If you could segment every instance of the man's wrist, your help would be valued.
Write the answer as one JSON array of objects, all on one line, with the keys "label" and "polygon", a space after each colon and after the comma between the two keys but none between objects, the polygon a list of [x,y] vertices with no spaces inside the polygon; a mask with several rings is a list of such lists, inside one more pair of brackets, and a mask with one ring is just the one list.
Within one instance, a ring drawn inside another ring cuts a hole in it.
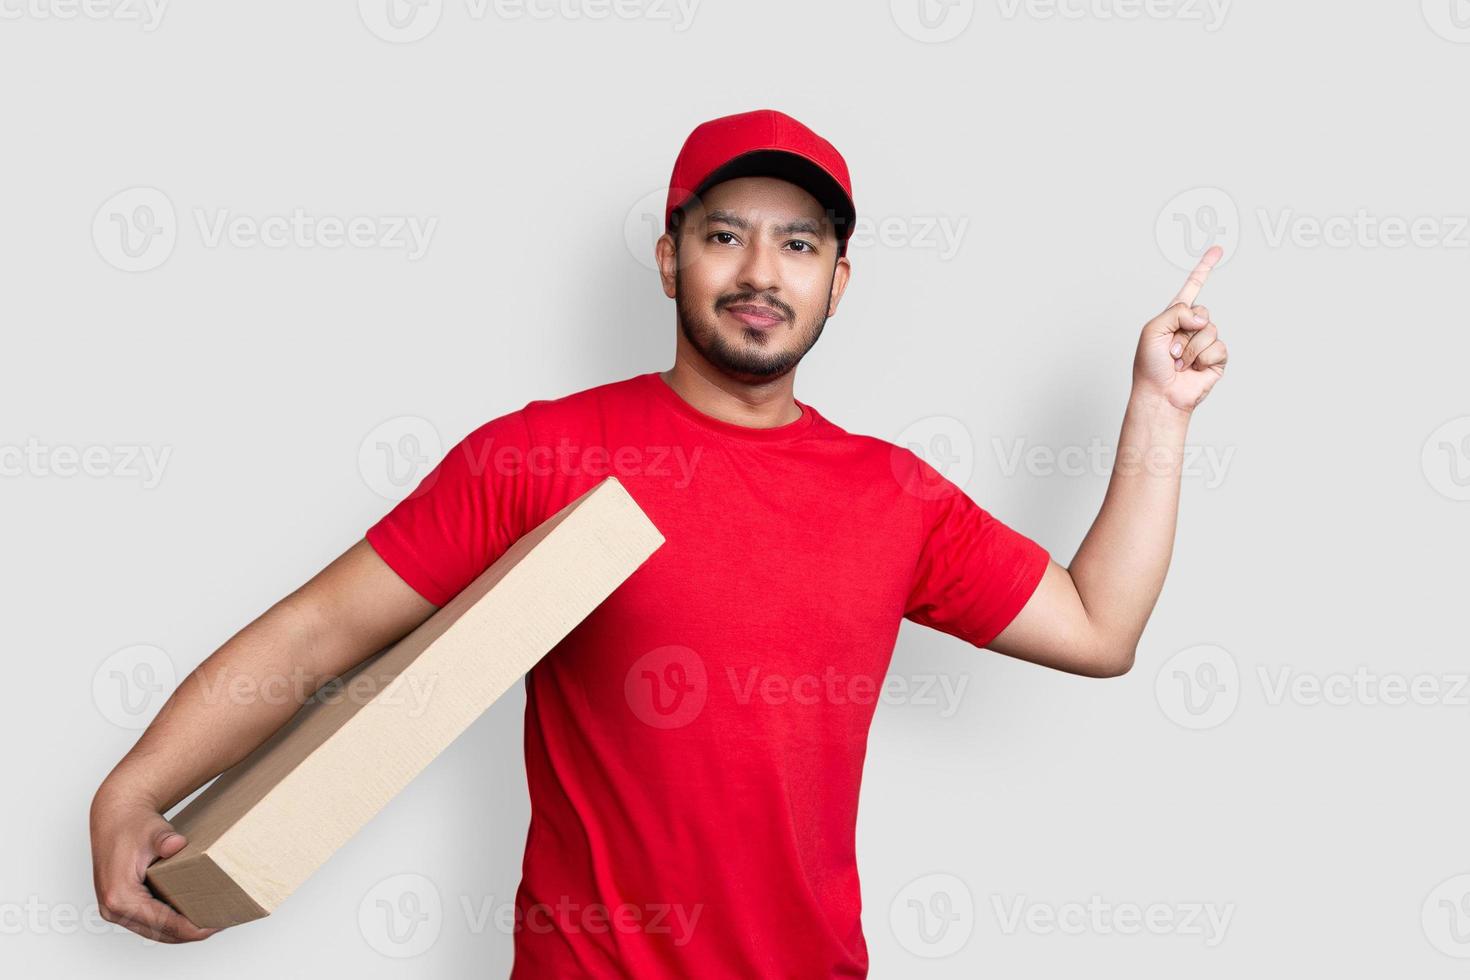
[{"label": "man's wrist", "polygon": [[1193,410],[1182,409],[1172,404],[1163,392],[1134,384],[1128,400],[1128,409],[1143,419],[1166,429],[1173,427],[1186,429]]},{"label": "man's wrist", "polygon": [[148,788],[130,782],[117,771],[104,780],[94,795],[92,806],[93,810],[119,805],[142,805],[153,809],[161,813],[163,809],[159,800]]},{"label": "man's wrist", "polygon": [[1121,441],[1113,471],[1114,476],[1131,477],[1143,475],[1177,481],[1181,475],[1189,413],[1172,405],[1163,394],[1136,389],[1130,396]]}]

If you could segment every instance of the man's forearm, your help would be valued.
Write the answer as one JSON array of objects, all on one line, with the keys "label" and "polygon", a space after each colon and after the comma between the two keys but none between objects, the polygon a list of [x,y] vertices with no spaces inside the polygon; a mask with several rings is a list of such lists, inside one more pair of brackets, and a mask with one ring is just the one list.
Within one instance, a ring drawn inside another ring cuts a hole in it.
[{"label": "man's forearm", "polygon": [[324,638],[310,613],[288,597],[235,634],[197,668],[174,691],[140,739],[111,772],[97,792],[97,798],[126,798],[147,802],[163,814],[211,778],[235,764],[287,722],[305,701],[329,677],[316,675],[307,668],[307,657]]},{"label": "man's forearm", "polygon": [[1102,508],[1068,569],[1101,645],[1130,660],[1159,595],[1170,560],[1176,526],[1184,445],[1189,415],[1159,396],[1134,391],[1130,396],[1121,431],[1117,456]]}]

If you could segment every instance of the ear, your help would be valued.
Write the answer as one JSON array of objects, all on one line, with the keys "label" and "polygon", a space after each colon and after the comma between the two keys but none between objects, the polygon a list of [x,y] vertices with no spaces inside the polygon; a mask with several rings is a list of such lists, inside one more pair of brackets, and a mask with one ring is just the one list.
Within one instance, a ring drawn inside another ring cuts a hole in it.
[{"label": "ear", "polygon": [[838,259],[834,271],[827,313],[828,318],[834,316],[850,279],[851,267],[849,259],[845,255]]},{"label": "ear", "polygon": [[675,272],[678,259],[673,238],[668,232],[659,237],[655,244],[655,257],[658,268],[663,290],[668,298],[676,298],[676,283]]}]

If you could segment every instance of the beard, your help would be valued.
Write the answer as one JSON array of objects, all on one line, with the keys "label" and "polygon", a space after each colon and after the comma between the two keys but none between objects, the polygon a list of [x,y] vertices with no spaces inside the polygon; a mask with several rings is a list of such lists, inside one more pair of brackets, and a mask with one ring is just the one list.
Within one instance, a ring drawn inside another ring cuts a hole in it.
[{"label": "beard", "polygon": [[761,330],[754,328],[742,328],[743,342],[731,343],[720,331],[717,320],[720,311],[728,306],[761,301],[783,312],[790,307],[747,293],[738,293],[720,297],[711,312],[697,311],[686,300],[686,293],[682,286],[682,269],[676,257],[675,271],[677,316],[680,330],[689,343],[711,364],[732,378],[748,383],[774,380],[792,371],[821,335],[827,318],[824,306],[817,316],[804,325],[788,319],[785,325]]}]

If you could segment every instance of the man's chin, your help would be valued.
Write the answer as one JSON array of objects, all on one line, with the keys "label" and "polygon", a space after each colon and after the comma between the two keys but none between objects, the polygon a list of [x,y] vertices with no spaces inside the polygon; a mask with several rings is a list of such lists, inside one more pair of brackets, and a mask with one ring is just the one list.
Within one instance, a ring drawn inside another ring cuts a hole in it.
[{"label": "man's chin", "polygon": [[786,322],[771,329],[783,333],[779,339],[767,331],[745,327],[732,317],[716,316],[714,324],[708,321],[694,329],[685,329],[685,336],[706,361],[731,378],[746,384],[763,384],[779,379],[794,370],[805,352],[798,354],[786,347],[792,343]]},{"label": "man's chin", "polygon": [[742,351],[737,344],[724,344],[699,349],[705,359],[728,375],[748,383],[764,382],[778,378],[794,368],[794,363],[783,357],[752,351]]}]

